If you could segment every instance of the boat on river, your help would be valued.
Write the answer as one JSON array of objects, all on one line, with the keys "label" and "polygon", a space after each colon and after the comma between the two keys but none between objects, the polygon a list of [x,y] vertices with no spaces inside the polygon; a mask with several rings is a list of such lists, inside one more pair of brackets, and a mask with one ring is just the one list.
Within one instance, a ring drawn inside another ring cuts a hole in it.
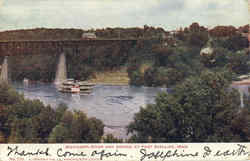
[{"label": "boat on river", "polygon": [[87,82],[88,81],[79,81],[72,79],[67,79],[66,81],[62,82],[62,84],[59,89],[60,92],[71,93],[75,93],[90,94],[92,91],[93,87],[95,84]]},{"label": "boat on river", "polygon": [[73,79],[67,79],[66,81],[62,82],[61,87],[60,85],[59,90],[60,92],[69,93],[78,93],[80,92],[80,88],[78,84],[77,85]]},{"label": "boat on river", "polygon": [[80,93],[87,94],[91,93],[93,89],[93,87],[95,84],[87,82],[88,81],[80,81],[76,83],[78,84],[80,89]]}]

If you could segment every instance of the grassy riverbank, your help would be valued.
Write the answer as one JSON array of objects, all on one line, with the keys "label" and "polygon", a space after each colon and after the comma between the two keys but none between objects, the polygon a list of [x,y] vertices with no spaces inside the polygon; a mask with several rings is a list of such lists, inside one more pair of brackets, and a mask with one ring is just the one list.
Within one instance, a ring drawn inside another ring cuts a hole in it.
[{"label": "grassy riverbank", "polygon": [[94,76],[88,80],[89,82],[97,84],[101,84],[114,85],[128,85],[129,83],[129,79],[126,66],[122,68],[118,70],[106,71],[102,72],[98,72],[94,73]]}]

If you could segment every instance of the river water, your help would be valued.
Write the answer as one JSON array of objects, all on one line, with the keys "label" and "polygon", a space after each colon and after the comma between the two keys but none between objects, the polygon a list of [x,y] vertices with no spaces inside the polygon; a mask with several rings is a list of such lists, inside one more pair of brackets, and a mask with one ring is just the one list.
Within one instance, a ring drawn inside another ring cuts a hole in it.
[{"label": "river water", "polygon": [[250,85],[233,85],[230,87],[237,89],[239,91],[240,95],[241,108],[242,107],[244,107],[243,99],[244,95],[248,97],[249,97],[249,93],[250,89],[249,91]]},{"label": "river water", "polygon": [[[103,121],[105,125],[104,132],[106,134],[112,133],[115,137],[125,139],[129,137],[127,134],[126,127],[132,120],[135,113],[139,112],[140,107],[145,107],[145,105],[150,103],[154,103],[156,97],[159,92],[166,91],[166,88],[145,87],[127,86],[119,86],[97,85],[94,88],[92,93],[88,95],[84,95],[65,93],[58,92],[57,87],[53,84],[46,84],[40,83],[30,84],[16,83],[13,83],[13,85],[19,93],[23,94],[26,98],[33,99],[37,99],[41,100],[45,104],[54,107],[61,103],[66,104],[69,108],[69,110],[80,110],[86,113],[88,117],[95,117]],[[243,95],[249,95],[248,85],[234,85],[231,87],[238,89],[240,93],[241,105],[243,108]]]},{"label": "river water", "polygon": [[80,110],[86,113],[88,117],[95,117],[103,121],[105,128],[104,127],[105,134],[111,133],[115,136],[119,138],[127,138],[126,131],[126,127],[133,119],[134,114],[140,110],[140,107],[145,107],[145,105],[150,103],[154,103],[156,97],[158,92],[166,91],[166,88],[141,87],[129,86],[118,86],[96,85],[94,88],[92,93],[88,95],[84,95],[65,93],[60,93],[54,84],[47,84],[37,83],[33,84],[13,83],[13,85],[19,93],[23,94],[26,98],[33,99],[37,99],[41,100],[45,104],[54,107],[61,103],[65,103],[69,108],[71,110],[75,109]]}]

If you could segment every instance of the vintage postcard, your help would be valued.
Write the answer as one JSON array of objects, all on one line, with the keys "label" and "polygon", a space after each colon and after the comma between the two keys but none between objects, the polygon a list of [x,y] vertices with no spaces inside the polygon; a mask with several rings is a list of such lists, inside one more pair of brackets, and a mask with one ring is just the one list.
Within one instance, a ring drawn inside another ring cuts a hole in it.
[{"label": "vintage postcard", "polygon": [[35,0],[0,0],[0,160],[59,160],[136,160],[140,161],[189,160],[249,160],[250,122],[250,67],[249,0],[125,0]]}]

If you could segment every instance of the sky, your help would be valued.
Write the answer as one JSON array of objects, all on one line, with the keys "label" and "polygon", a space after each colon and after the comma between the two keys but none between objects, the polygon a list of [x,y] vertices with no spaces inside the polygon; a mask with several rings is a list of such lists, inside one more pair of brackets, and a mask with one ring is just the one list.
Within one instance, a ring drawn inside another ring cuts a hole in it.
[{"label": "sky", "polygon": [[93,29],[111,27],[142,27],[145,25],[164,28],[166,30],[172,30],[188,26],[194,22],[197,22],[201,25],[208,27],[213,27],[219,25],[232,25],[237,27],[239,26],[249,24],[248,4],[248,0],[0,0],[0,31],[19,29],[40,28],[40,27],[51,28],[68,28]]}]

